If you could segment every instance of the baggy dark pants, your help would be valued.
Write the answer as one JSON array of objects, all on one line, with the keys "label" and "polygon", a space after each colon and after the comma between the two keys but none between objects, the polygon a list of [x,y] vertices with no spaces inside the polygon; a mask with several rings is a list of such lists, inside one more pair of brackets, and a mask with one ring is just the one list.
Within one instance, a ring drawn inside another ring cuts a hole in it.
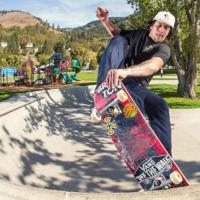
[{"label": "baggy dark pants", "polygon": [[[171,132],[169,112],[168,106],[164,100],[156,94],[146,88],[141,86],[133,79],[130,83],[130,81],[125,85],[129,92],[132,97],[135,101],[138,106],[143,113],[143,114],[147,115],[150,125],[166,149],[171,155]],[[111,69],[123,68],[124,66],[125,59],[127,55],[128,49],[128,44],[125,38],[121,36],[117,36],[112,38],[109,43],[102,56],[99,67],[97,82],[97,86],[106,78],[107,72]]]}]

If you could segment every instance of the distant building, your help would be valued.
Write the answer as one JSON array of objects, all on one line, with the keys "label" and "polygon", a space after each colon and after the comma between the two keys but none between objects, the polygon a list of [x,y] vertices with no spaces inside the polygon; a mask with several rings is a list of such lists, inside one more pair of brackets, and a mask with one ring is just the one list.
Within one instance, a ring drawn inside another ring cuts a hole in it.
[{"label": "distant building", "polygon": [[26,44],[26,48],[33,48],[33,43],[29,42]]},{"label": "distant building", "polygon": [[8,45],[8,43],[6,42],[0,42],[0,47],[3,48],[7,47]]},{"label": "distant building", "polygon": [[40,50],[38,48],[34,48],[34,53],[36,53]]}]

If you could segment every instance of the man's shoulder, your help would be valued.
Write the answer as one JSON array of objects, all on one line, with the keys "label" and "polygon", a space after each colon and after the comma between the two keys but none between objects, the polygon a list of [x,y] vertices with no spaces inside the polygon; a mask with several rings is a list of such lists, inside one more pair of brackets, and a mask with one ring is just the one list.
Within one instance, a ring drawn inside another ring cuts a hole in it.
[{"label": "man's shoulder", "polygon": [[170,49],[167,43],[163,42],[154,42],[154,41],[148,46],[153,47],[156,49],[158,49],[164,51],[170,51]]},{"label": "man's shoulder", "polygon": [[170,51],[170,49],[167,43],[163,42],[161,43],[159,43],[159,48],[163,50]]},{"label": "man's shoulder", "polygon": [[140,36],[145,35],[145,36],[149,34],[149,30],[141,28],[139,28],[132,31],[134,32],[134,33]]},{"label": "man's shoulder", "polygon": [[169,46],[165,43],[158,43],[158,48],[155,49],[158,49],[154,52],[153,57],[161,57],[163,59],[164,63],[166,63],[170,57],[171,53]]}]

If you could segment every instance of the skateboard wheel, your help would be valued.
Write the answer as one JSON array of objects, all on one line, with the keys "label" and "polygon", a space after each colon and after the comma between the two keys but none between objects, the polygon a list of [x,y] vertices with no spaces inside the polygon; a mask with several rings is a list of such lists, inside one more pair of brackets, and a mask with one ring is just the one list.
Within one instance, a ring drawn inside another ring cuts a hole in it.
[{"label": "skateboard wheel", "polygon": [[117,94],[117,99],[118,97],[119,101],[124,102],[128,99],[128,97],[126,93],[125,94],[124,90],[120,90]]},{"label": "skateboard wheel", "polygon": [[175,171],[171,173],[170,176],[170,180],[171,180],[173,184],[177,185],[181,183],[182,181],[182,177],[179,172]]},{"label": "skateboard wheel", "polygon": [[92,109],[91,118],[91,119],[93,122],[97,122],[101,121],[101,116],[97,114],[96,110],[94,109]]}]

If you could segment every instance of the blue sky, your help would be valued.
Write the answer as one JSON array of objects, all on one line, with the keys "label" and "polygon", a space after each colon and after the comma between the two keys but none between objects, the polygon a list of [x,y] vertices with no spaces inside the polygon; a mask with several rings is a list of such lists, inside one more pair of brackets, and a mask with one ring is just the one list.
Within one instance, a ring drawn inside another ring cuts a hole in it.
[{"label": "blue sky", "polygon": [[5,0],[0,0],[0,10],[20,10],[28,12],[35,16],[42,18],[45,22],[46,20],[52,25],[54,22],[55,26],[60,25],[60,27],[71,27],[71,28],[83,25],[87,23],[97,19],[95,15],[96,7],[98,6],[107,8],[110,12],[110,16],[115,16],[117,17],[126,16],[132,13],[133,11],[130,5],[127,4],[127,0]]}]

